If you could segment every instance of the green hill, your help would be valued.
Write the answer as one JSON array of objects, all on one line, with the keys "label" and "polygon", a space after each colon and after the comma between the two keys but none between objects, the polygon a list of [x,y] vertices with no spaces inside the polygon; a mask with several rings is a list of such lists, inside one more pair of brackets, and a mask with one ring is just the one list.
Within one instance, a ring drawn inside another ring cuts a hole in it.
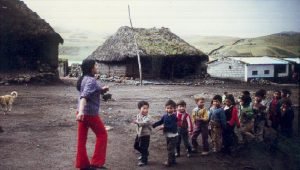
[{"label": "green hill", "polygon": [[[211,59],[216,58],[224,56],[262,56],[293,57],[300,57],[300,33],[296,32],[283,32],[281,33],[275,34],[254,38],[250,38],[244,39],[236,37],[216,36],[202,36],[198,35],[182,36],[182,38],[190,44],[194,46],[210,56]],[[82,60],[88,56],[100,45],[110,36],[107,34],[100,34],[92,32],[79,30],[68,30],[60,28],[54,28],[64,39],[64,44],[60,45],[59,52],[59,57],[62,58],[69,59],[70,62],[77,62]]]},{"label": "green hill", "polygon": [[[284,57],[300,57],[300,33],[296,32],[283,32],[279,33],[260,37],[254,38],[249,38],[245,39],[231,38],[218,37],[212,38],[208,37],[206,38],[202,37],[197,40],[193,39],[187,39],[188,42],[210,55],[210,57],[215,58],[225,56],[273,56],[281,58]],[[209,47],[213,47],[214,45],[216,46],[214,49]]]},{"label": "green hill", "polygon": [[196,35],[193,35],[189,36],[183,36],[182,38],[189,43],[202,51],[207,54],[208,54],[213,50],[218,48],[221,46],[226,45],[230,45],[240,39],[241,38],[235,37],[217,36],[204,36]]}]

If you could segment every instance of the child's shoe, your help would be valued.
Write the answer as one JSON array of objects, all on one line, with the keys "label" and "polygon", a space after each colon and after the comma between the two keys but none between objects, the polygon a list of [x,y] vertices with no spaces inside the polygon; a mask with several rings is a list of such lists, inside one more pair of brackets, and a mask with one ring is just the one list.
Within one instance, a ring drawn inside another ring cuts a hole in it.
[{"label": "child's shoe", "polygon": [[198,153],[198,150],[196,148],[192,148],[191,152],[194,153]]},{"label": "child's shoe", "polygon": [[204,152],[204,151],[200,154],[203,156],[205,156],[209,154],[209,152]]},{"label": "child's shoe", "polygon": [[212,148],[212,152],[216,153],[217,151],[217,149],[216,148]]},{"label": "child's shoe", "polygon": [[138,160],[142,160],[142,156],[140,156],[139,155]]},{"label": "child's shoe", "polygon": [[178,152],[176,152],[175,155],[176,157],[180,157],[180,153]]},{"label": "child's shoe", "polygon": [[138,166],[145,166],[147,163],[140,161],[138,162]]},{"label": "child's shoe", "polygon": [[190,158],[191,156],[191,154],[189,153],[187,153],[187,157]]},{"label": "child's shoe", "polygon": [[172,165],[172,164],[167,161],[163,163],[164,166],[169,167]]},{"label": "child's shoe", "polygon": [[102,170],[108,169],[108,168],[104,166],[99,166],[101,167],[97,166],[92,166],[91,165],[90,170],[97,170],[104,169]]}]

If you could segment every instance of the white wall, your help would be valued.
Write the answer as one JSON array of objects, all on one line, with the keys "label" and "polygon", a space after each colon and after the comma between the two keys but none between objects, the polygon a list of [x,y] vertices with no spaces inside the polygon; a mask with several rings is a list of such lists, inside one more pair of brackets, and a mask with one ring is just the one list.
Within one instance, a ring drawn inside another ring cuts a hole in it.
[{"label": "white wall", "polygon": [[[245,73],[245,81],[248,78],[270,78],[274,77],[274,65],[247,65],[245,69],[246,70]],[[256,71],[258,72],[257,75],[252,75],[252,71]],[[269,74],[264,74],[265,69],[266,70],[269,70]]]},{"label": "white wall", "polygon": [[226,78],[235,80],[239,80],[243,81],[244,79],[245,71],[244,66],[245,68],[244,64],[240,63],[239,61],[226,58],[222,59],[220,59],[217,61],[210,63],[207,68],[207,73],[212,77],[222,78]]}]

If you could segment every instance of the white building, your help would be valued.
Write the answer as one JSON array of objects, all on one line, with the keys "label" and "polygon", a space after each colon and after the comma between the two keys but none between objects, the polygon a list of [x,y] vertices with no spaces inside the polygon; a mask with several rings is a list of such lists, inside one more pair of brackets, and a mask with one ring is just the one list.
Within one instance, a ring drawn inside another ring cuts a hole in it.
[{"label": "white building", "polygon": [[217,60],[211,61],[207,63],[208,67],[207,70],[208,74],[212,77],[224,78],[237,80],[248,81],[252,79],[259,78],[267,79],[276,81],[282,79],[287,79],[289,75],[289,61],[287,61],[275,58],[265,56],[263,57],[232,57],[222,58]]},{"label": "white building", "polygon": [[299,84],[300,78],[300,57],[296,58],[282,58],[285,60],[289,62],[291,64],[289,64],[290,80],[292,80],[292,81],[297,83],[298,82]]}]

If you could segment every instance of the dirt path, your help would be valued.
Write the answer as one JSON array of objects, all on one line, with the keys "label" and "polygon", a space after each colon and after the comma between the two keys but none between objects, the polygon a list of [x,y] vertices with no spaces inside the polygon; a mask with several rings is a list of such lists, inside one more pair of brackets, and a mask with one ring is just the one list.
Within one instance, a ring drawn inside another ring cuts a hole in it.
[{"label": "dirt path", "polygon": [[[74,161],[76,149],[76,128],[75,113],[77,105],[77,93],[74,86],[64,85],[49,86],[1,86],[0,91],[0,95],[5,94],[15,90],[19,91],[19,96],[16,100],[12,112],[7,115],[0,114],[0,124],[5,132],[0,134],[0,169],[6,170],[25,169],[54,169],[69,170],[74,169]],[[101,102],[101,116],[107,125],[111,125],[114,129],[108,132],[109,137],[108,141],[107,166],[114,170],[149,169],[165,169],[161,164],[166,159],[165,140],[161,132],[155,132],[151,138],[149,166],[141,168],[137,167],[136,153],[133,149],[133,143],[135,135],[134,126],[130,124],[137,113],[136,102],[143,99],[150,101],[150,107],[153,118],[156,119],[164,112],[164,103],[169,97],[176,101],[183,98],[188,104],[189,113],[195,105],[191,95],[200,94],[210,100],[215,93],[221,94],[225,91],[238,95],[240,91],[246,89],[240,85],[228,84],[230,85],[205,87],[181,86],[142,86],[144,87],[111,85],[111,92],[116,101],[111,101],[107,103]],[[195,155],[191,158],[182,157],[178,159],[178,165],[172,169],[215,169],[272,169],[273,166],[276,169],[293,168],[295,163],[288,155],[280,152],[276,155],[271,156],[264,148],[252,151],[254,146],[247,148],[231,157],[220,154],[212,154],[206,157]],[[88,141],[88,147],[89,155],[91,155],[95,138],[91,132]],[[291,89],[295,95],[300,93],[298,88]],[[252,91],[256,90],[260,87],[248,87]],[[273,86],[266,88],[270,90],[275,88]],[[298,97],[296,97],[294,103],[298,101]]]}]

